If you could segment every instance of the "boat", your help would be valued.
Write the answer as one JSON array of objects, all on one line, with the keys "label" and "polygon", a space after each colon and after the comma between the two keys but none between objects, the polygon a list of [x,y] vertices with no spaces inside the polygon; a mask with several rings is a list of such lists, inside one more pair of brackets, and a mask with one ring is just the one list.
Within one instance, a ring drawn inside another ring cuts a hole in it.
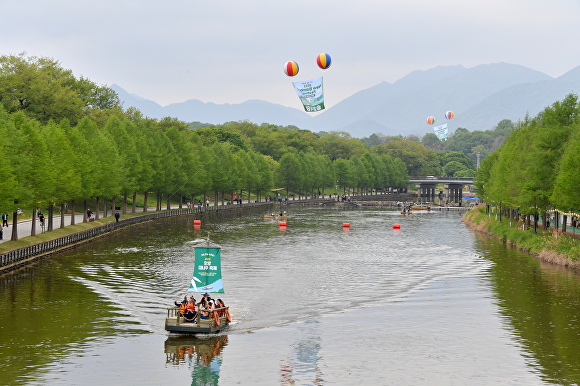
[{"label": "boat", "polygon": [[[205,334],[216,333],[228,327],[231,322],[229,310],[227,306],[215,309],[203,308],[201,304],[197,304],[197,312],[189,314],[180,309],[177,305],[176,306],[167,308],[167,316],[165,320],[165,330],[173,333],[188,334]],[[208,238],[208,246],[204,247],[200,246],[195,247],[194,258],[194,268],[189,287],[185,295],[184,302],[187,300],[187,295],[192,296],[196,293],[203,293],[205,297],[212,293],[224,293],[221,270],[221,252],[220,247],[214,246],[209,246],[209,236]]]},{"label": "boat", "polygon": [[264,219],[281,219],[285,220],[288,219],[288,215],[264,215]]},{"label": "boat", "polygon": [[429,211],[431,210],[430,206],[422,205],[415,205],[410,208],[413,210],[424,210]]}]

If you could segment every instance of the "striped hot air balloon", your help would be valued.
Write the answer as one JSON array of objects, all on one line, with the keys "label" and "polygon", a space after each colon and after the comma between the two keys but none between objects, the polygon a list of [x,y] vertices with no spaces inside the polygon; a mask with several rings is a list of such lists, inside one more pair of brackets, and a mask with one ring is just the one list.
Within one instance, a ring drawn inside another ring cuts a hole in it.
[{"label": "striped hot air balloon", "polygon": [[426,122],[430,125],[434,124],[435,122],[435,118],[433,116],[429,116],[428,118],[427,116]]},{"label": "striped hot air balloon", "polygon": [[322,53],[318,55],[316,61],[318,66],[322,69],[326,69],[330,67],[332,62],[330,55],[326,53]]},{"label": "striped hot air balloon", "polygon": [[297,75],[299,71],[299,67],[297,63],[293,61],[289,61],[285,63],[284,67],[284,71],[287,76],[292,76],[290,77]]},{"label": "striped hot air balloon", "polygon": [[454,118],[454,113],[451,111],[447,111],[445,114],[445,118],[449,120]]}]

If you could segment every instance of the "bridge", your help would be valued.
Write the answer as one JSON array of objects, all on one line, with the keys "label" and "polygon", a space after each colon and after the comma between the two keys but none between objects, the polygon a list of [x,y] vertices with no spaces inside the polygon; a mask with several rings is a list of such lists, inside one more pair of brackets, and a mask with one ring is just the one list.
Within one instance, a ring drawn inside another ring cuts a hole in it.
[{"label": "bridge", "polygon": [[428,183],[442,184],[455,183],[464,184],[462,185],[469,184],[474,184],[474,177],[445,177],[423,176],[413,176],[409,178],[409,183],[413,184]]},{"label": "bridge", "polygon": [[[414,176],[409,178],[409,184],[417,184],[418,196],[421,201],[435,202],[436,196],[441,201],[460,203],[463,196],[463,189],[465,185],[472,185],[474,182],[474,177],[446,177],[424,176]],[[437,187],[440,183],[444,185],[445,192],[439,190],[437,193]]]},{"label": "bridge", "polygon": [[327,200],[319,203],[320,206],[332,205],[336,204],[343,205],[350,205],[358,207],[362,206],[361,205],[361,204],[348,201],[331,200]]}]

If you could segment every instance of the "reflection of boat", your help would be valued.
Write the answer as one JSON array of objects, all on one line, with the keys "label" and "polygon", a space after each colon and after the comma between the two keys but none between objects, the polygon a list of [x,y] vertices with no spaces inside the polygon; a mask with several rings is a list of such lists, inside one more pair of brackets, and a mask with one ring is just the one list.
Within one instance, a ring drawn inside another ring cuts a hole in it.
[{"label": "reflection of boat", "polygon": [[[192,313],[188,314],[185,310],[181,311],[179,307],[171,307],[167,309],[167,317],[165,321],[165,330],[172,332],[189,334],[204,333],[215,333],[227,327],[231,321],[229,311],[229,307],[224,307],[215,309],[205,308],[201,304],[197,304],[197,314]],[[187,294],[194,293],[224,293],[221,271],[220,252],[220,247],[195,247],[194,271]],[[195,308],[192,302],[191,309]]]},{"label": "reflection of boat", "polygon": [[170,336],[165,342],[164,350],[166,357],[166,364],[170,364],[178,367],[184,365],[191,369],[192,385],[218,385],[223,361],[222,351],[228,342],[228,335],[222,335],[201,339],[189,337],[182,337]]},{"label": "reflection of boat", "polygon": [[205,366],[209,365],[216,356],[220,356],[223,349],[228,343],[228,335],[221,335],[203,339],[194,337],[174,336],[170,336],[165,342],[164,349],[167,363],[172,363],[177,365],[191,359],[195,358],[195,362]]}]

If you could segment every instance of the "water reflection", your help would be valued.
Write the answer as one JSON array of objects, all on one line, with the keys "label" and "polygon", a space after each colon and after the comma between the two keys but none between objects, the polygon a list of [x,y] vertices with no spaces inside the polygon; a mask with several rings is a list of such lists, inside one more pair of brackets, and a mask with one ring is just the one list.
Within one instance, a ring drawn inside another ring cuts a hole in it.
[{"label": "water reflection", "polygon": [[495,263],[491,269],[491,279],[501,313],[517,339],[525,350],[525,357],[529,366],[540,373],[545,381],[561,384],[580,384],[580,352],[577,348],[580,343],[580,281],[578,272],[546,264],[528,255],[506,246],[496,240],[480,237],[479,242],[486,251],[486,256]]},{"label": "water reflection", "polygon": [[[40,262],[34,266],[0,278],[0,384],[132,384],[151,385],[191,383],[195,385],[235,384],[244,378],[254,385],[329,384],[580,384],[580,281],[578,273],[548,266],[493,239],[478,238],[459,223],[459,215],[431,213],[402,217],[398,212],[372,209],[345,211],[307,208],[293,211],[287,230],[281,230],[277,222],[264,222],[262,216],[206,221],[202,230],[193,228],[190,218],[174,218],[140,225]],[[225,336],[200,339],[169,337],[162,327],[168,302],[182,295],[192,275],[192,240],[203,240],[210,230],[214,242],[223,246],[224,274],[227,278],[227,300],[235,322]],[[128,349],[136,353],[143,368],[139,379],[124,363]],[[369,332],[359,320],[376,320],[378,327]],[[353,224],[348,233],[340,229],[345,220]],[[165,345],[166,364],[160,356],[162,341]],[[227,360],[223,364],[223,348],[228,345]],[[400,230],[393,230],[393,222],[402,225]],[[110,369],[104,374],[97,367]]]},{"label": "water reflection", "polygon": [[313,320],[309,320],[299,327],[302,337],[292,345],[294,351],[292,356],[282,361],[280,383],[283,386],[287,386],[297,384],[323,385],[322,373],[318,363],[321,359],[319,352],[321,348],[321,339],[319,330],[319,321]]},{"label": "water reflection", "polygon": [[186,366],[191,371],[192,379],[192,386],[202,385],[206,386],[219,385],[219,380],[222,363],[222,352],[224,348],[228,343],[228,335],[219,336],[206,338],[192,337],[169,337],[165,342],[164,351],[166,355],[166,363],[177,367]]}]

